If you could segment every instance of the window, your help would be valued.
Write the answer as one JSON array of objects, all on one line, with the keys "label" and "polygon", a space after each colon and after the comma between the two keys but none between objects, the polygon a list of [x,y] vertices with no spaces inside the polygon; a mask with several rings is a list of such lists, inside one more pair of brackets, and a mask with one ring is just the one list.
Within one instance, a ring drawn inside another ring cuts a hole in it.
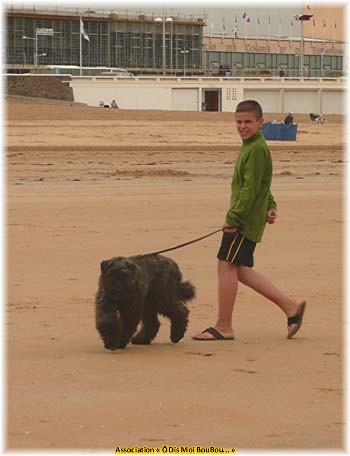
[{"label": "window", "polygon": [[310,69],[312,70],[316,69],[320,69],[321,65],[321,57],[319,56],[311,56],[310,59]]},{"label": "window", "polygon": [[237,92],[236,88],[227,88],[226,91],[226,100],[229,101],[233,101],[237,99]]}]

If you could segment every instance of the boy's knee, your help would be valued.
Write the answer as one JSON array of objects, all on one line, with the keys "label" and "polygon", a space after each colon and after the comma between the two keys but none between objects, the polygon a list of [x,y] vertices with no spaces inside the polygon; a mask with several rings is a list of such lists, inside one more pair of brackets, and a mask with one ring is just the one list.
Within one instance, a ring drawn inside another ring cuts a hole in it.
[{"label": "boy's knee", "polygon": [[218,259],[218,272],[221,273],[225,272],[225,273],[229,272],[236,273],[238,268],[237,267],[236,265],[230,262]]},{"label": "boy's knee", "polygon": [[237,272],[237,276],[239,281],[244,284],[247,282],[249,273],[250,273],[251,269],[252,268],[242,265],[238,267]]}]

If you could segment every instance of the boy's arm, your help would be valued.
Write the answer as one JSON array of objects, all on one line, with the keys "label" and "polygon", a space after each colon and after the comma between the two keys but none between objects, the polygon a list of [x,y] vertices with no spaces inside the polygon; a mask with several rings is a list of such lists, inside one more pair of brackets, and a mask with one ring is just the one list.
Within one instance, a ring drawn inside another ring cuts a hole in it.
[{"label": "boy's arm", "polygon": [[232,226],[239,226],[243,224],[246,218],[249,213],[256,196],[260,189],[264,171],[264,158],[260,154],[261,150],[255,149],[256,150],[251,150],[244,165],[244,184],[240,191],[239,195],[233,207],[232,205],[226,215],[226,223]]}]

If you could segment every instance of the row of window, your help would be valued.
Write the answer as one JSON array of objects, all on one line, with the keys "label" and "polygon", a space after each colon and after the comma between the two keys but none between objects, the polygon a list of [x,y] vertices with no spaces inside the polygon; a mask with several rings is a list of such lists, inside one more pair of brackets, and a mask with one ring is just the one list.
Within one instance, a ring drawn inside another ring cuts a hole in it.
[{"label": "row of window", "polygon": [[[84,27],[91,41],[82,39],[82,50],[83,66],[112,66],[136,68],[163,68],[163,39],[160,27],[155,24],[143,24],[117,23],[108,23],[104,21],[91,21],[85,20]],[[167,24],[165,38],[165,56],[167,68],[203,69],[213,71],[222,67],[227,68],[232,75],[238,74],[241,70],[269,71],[276,75],[282,70],[289,75],[297,74],[300,66],[300,55],[201,51],[202,37],[202,30],[200,26],[173,27],[171,35]],[[6,48],[7,64],[34,64],[35,44],[35,31],[36,27],[54,28],[54,36],[37,36],[37,59],[39,64],[50,65],[79,65],[80,53],[80,31],[79,20],[59,20],[7,17]],[[315,55],[304,55],[304,66],[310,74],[322,74],[326,71],[341,71],[343,67],[343,56]],[[183,34],[178,32],[183,29]]]},{"label": "row of window", "polygon": [[[265,69],[291,69],[298,70],[300,63],[300,55],[272,54],[267,54],[216,52],[208,51],[203,52],[203,68],[210,68],[217,65],[221,66],[226,65],[231,68],[236,69],[248,68]],[[323,68],[329,68],[333,70],[342,70],[343,66],[343,56],[315,55],[304,55],[304,65],[311,70],[320,70]]]},{"label": "row of window", "polygon": [[[82,58],[84,66],[118,66],[136,68],[163,68],[163,43],[162,28],[155,24],[138,24],[140,28],[133,25],[117,23],[112,24],[102,21],[84,21],[84,28],[89,37],[89,41],[82,39]],[[45,19],[19,18],[9,17],[7,23],[6,57],[9,64],[34,64],[35,44],[37,44],[38,63],[45,65],[79,65],[80,55],[80,31],[79,20],[69,20],[61,21]],[[196,25],[173,26],[170,33],[165,33],[165,49],[166,67],[170,68],[201,68],[201,46],[202,40],[201,27]],[[35,36],[35,28],[53,28],[54,36]],[[185,57],[183,50],[189,50]]]}]

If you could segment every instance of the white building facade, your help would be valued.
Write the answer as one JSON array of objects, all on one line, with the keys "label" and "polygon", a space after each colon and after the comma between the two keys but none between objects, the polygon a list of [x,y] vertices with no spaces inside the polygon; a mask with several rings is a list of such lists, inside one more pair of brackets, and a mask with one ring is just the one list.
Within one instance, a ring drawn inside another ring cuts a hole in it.
[{"label": "white building facade", "polygon": [[254,99],[261,103],[265,112],[281,113],[290,111],[300,113],[345,114],[345,99],[346,83],[343,78],[326,79],[268,78],[232,78],[210,77],[147,77],[121,78],[109,77],[73,77],[69,83],[73,91],[75,101],[85,103],[90,106],[96,106],[109,105],[114,98],[117,102],[119,107],[123,109],[145,109],[191,111],[211,111],[234,112],[238,103],[245,99]]}]

